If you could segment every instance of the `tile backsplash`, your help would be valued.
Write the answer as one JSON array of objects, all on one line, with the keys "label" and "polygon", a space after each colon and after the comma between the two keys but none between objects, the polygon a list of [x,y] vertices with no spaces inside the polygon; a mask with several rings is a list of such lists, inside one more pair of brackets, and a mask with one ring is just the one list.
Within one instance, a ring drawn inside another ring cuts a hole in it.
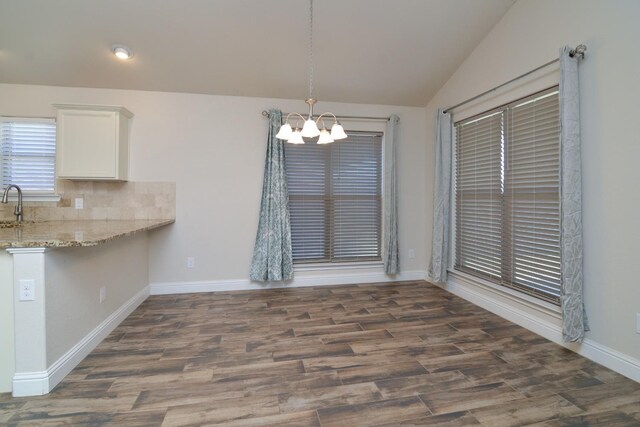
[{"label": "tile backsplash", "polygon": [[[61,197],[60,202],[23,202],[24,221],[80,220],[119,220],[142,219],[175,219],[176,187],[175,183],[163,182],[93,182],[61,180],[56,181],[56,191]],[[14,212],[15,201],[8,204],[0,204],[0,220],[6,221],[15,219]],[[75,198],[83,198],[83,209],[75,209]]]}]

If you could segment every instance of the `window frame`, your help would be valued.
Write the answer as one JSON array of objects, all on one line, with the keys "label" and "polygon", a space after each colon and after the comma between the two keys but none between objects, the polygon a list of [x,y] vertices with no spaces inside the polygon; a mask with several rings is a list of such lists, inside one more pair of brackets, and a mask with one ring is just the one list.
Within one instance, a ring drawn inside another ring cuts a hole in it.
[{"label": "window frame", "polygon": [[[516,297],[528,302],[532,302],[553,311],[560,306],[560,298],[533,291],[529,287],[515,283],[505,283],[505,281],[492,279],[491,277],[460,269],[456,266],[457,250],[457,202],[456,181],[458,174],[457,166],[458,162],[457,156],[458,146],[456,126],[462,123],[467,123],[497,113],[504,114],[504,146],[503,161],[507,163],[509,139],[507,140],[510,131],[509,118],[506,110],[511,107],[517,107],[520,102],[530,98],[543,97],[558,92],[560,86],[556,83],[551,86],[531,92],[525,95],[466,117],[453,123],[451,167],[452,176],[451,183],[451,220],[449,254],[449,271],[455,277],[461,278],[466,281],[475,282],[479,285],[507,296]],[[505,206],[507,175],[505,171],[502,179],[503,191],[501,197],[503,199],[502,214],[506,213],[507,209]],[[562,198],[561,187],[561,171],[558,170],[558,198],[559,204]],[[558,139],[558,162],[560,167],[562,161],[561,150],[561,140]],[[559,208],[559,223],[561,231],[561,216],[562,208],[560,203]],[[510,252],[509,257],[513,254],[513,243],[509,243]],[[560,275],[560,293],[563,286],[563,279]],[[560,249],[563,244],[560,236]],[[505,253],[504,244],[501,256]]]},{"label": "window frame", "polygon": [[[42,202],[58,202],[61,198],[57,191],[57,122],[55,117],[39,117],[17,116],[12,116],[0,115],[0,125],[4,122],[44,123],[53,123],[56,129],[56,142],[55,147],[56,151],[54,155],[54,165],[53,188],[51,191],[38,191],[23,189],[23,194],[22,195],[23,201]],[[10,201],[14,202],[18,200],[17,192],[11,191],[8,198]],[[5,183],[0,182],[0,190],[4,190],[6,187]],[[2,156],[0,154],[0,168],[2,168],[3,162]],[[0,139],[0,147],[2,143]]]}]

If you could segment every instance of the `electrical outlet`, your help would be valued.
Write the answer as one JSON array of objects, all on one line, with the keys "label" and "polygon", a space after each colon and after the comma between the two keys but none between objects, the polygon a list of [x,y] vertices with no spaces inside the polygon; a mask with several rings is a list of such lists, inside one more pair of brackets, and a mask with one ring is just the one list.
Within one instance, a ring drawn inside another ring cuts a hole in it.
[{"label": "electrical outlet", "polygon": [[637,313],[636,316],[636,331],[639,335],[640,333],[640,313]]},{"label": "electrical outlet", "polygon": [[187,268],[194,268],[195,266],[195,259],[192,257],[188,257],[187,260]]},{"label": "electrical outlet", "polygon": [[409,249],[408,252],[408,258],[410,259],[414,259],[415,257],[415,250],[413,249]]},{"label": "electrical outlet", "polygon": [[100,288],[99,293],[99,302],[102,303],[106,300],[106,286],[105,288],[104,286]]},{"label": "electrical outlet", "polygon": [[75,209],[83,209],[84,205],[84,199],[82,198],[75,198]]},{"label": "electrical outlet", "polygon": [[20,286],[19,301],[35,301],[35,284],[34,280],[30,279],[24,280],[24,279],[19,281]]}]

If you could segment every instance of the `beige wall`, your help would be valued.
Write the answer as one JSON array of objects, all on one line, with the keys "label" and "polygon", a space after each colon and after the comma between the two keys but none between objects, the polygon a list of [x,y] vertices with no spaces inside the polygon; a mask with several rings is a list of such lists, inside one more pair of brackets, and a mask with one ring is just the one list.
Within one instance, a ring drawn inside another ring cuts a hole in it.
[{"label": "beige wall", "polygon": [[[131,181],[176,181],[177,204],[175,225],[154,232],[150,238],[150,282],[155,283],[247,279],[257,225],[264,162],[267,122],[260,111],[273,107],[287,111],[304,109],[303,101],[152,92],[13,85],[0,85],[0,115],[33,116],[54,116],[53,103],[119,104],[125,106],[135,114],[131,128]],[[398,147],[399,214],[401,265],[403,271],[418,271],[426,268],[425,218],[426,212],[425,125],[424,108],[381,106],[319,102],[317,111],[331,111],[339,115],[385,116],[396,112],[400,117],[400,139]],[[195,269],[186,269],[186,256],[195,256]],[[410,248],[415,250],[416,259],[408,259],[407,254]]]},{"label": "beige wall", "polygon": [[[147,233],[140,233],[135,235],[121,238],[93,247],[54,248],[46,252],[45,259],[47,366],[51,365],[133,297],[148,285],[148,240]],[[100,287],[106,287],[106,298],[103,304],[99,302]]]},{"label": "beige wall", "polygon": [[[636,164],[640,154],[640,142],[637,129],[640,93],[640,57],[635,50],[640,39],[640,2],[633,0],[519,0],[459,68],[429,104],[426,111],[428,151],[429,155],[434,151],[434,117],[436,108],[452,105],[534,68],[556,57],[561,46],[585,43],[588,47],[587,56],[580,68],[583,157],[583,199],[585,299],[592,330],[586,338],[635,358],[640,358],[640,335],[635,332],[635,315],[640,312],[640,265],[637,244],[640,239],[638,223],[640,208],[640,169]],[[493,101],[494,105],[511,96],[557,82],[557,67],[551,67],[538,78],[514,85],[517,93],[505,96],[500,93],[484,101],[484,108]],[[431,243],[433,185],[432,160],[427,160],[427,188],[428,212],[427,241]],[[481,110],[483,106],[473,105],[457,112],[455,120]]]}]

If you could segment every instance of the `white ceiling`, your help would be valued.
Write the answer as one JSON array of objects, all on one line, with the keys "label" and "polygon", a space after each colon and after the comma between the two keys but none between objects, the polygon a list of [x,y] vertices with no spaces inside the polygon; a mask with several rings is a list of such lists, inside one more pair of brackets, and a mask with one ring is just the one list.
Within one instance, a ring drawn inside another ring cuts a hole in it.
[{"label": "white ceiling", "polygon": [[[0,83],[14,83],[146,90],[300,99],[308,96],[308,0],[0,0]],[[424,106],[465,58],[499,20],[515,0],[314,0],[315,97],[324,101]],[[126,62],[116,60],[109,47],[116,43],[127,45],[134,51],[134,57]]]}]

